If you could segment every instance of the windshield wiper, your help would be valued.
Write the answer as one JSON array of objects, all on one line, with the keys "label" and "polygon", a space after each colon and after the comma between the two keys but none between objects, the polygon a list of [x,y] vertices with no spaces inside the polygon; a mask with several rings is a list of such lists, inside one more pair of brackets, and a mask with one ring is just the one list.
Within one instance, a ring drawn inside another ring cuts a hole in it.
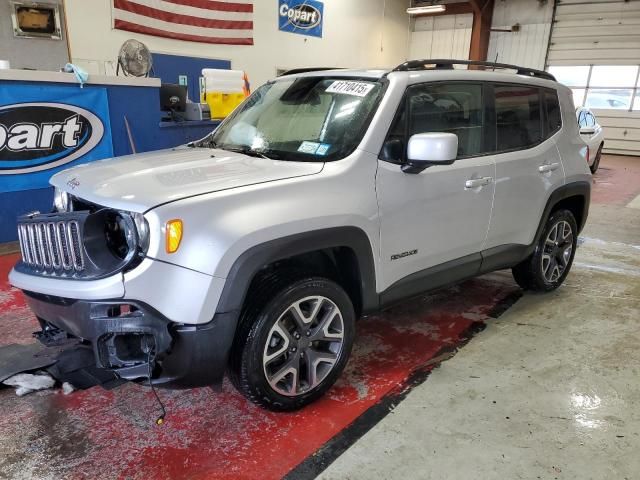
[{"label": "windshield wiper", "polygon": [[242,147],[238,148],[234,147],[218,147],[220,149],[236,153],[240,153],[249,156],[254,157],[274,160],[281,159],[279,156],[271,153],[267,155],[257,150],[253,149],[249,147]]},{"label": "windshield wiper", "polygon": [[217,146],[216,142],[211,139],[207,139],[211,136],[210,135],[202,139],[195,141],[189,142],[186,146],[193,148],[217,148]]}]

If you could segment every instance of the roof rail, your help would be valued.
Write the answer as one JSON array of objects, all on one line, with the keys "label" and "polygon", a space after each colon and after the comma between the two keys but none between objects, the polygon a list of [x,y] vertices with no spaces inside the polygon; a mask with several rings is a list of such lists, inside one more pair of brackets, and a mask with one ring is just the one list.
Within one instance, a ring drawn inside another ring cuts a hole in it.
[{"label": "roof rail", "polygon": [[549,73],[544,71],[515,65],[482,61],[464,60],[438,59],[422,59],[420,60],[411,60],[399,65],[392,70],[392,72],[399,71],[411,71],[435,69],[453,69],[455,65],[466,65],[479,66],[493,68],[516,70],[516,74],[546,79],[556,81],[555,77]]},{"label": "roof rail", "polygon": [[284,76],[296,74],[320,71],[335,70],[340,68],[337,67],[309,67],[305,68],[300,68],[288,70],[278,76]]}]

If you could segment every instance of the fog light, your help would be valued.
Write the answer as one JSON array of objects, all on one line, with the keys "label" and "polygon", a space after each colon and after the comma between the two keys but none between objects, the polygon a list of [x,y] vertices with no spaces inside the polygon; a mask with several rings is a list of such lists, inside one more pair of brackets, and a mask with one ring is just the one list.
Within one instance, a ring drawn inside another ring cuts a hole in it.
[{"label": "fog light", "polygon": [[166,252],[170,254],[176,252],[179,248],[183,232],[183,222],[179,219],[175,219],[167,222],[166,225]]}]

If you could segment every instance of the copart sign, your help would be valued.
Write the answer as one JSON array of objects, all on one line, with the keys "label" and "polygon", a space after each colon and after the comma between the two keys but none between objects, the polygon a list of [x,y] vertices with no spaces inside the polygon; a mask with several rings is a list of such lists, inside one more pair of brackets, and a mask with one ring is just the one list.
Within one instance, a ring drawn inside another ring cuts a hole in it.
[{"label": "copart sign", "polygon": [[104,133],[102,121],[90,111],[76,106],[59,103],[38,102],[8,105],[0,107],[0,169],[2,174],[14,174],[40,171],[67,164],[89,152],[100,142]]},{"label": "copart sign", "polygon": [[283,31],[318,37],[322,37],[323,17],[324,11],[322,2],[315,0],[279,0],[279,29]]},{"label": "copart sign", "polygon": [[[48,180],[56,171],[75,164],[112,156],[112,152],[106,95],[102,104],[100,98],[104,92],[88,90],[79,92],[77,86],[72,89],[65,87],[49,87],[45,89],[38,89],[39,97],[46,95],[51,100],[24,101],[25,97],[30,100],[35,100],[34,95],[28,95],[31,86],[10,86],[6,88],[10,92],[14,88],[26,95],[15,94],[14,99],[23,101],[7,102],[8,98],[0,98],[0,127],[0,192],[6,191],[41,188],[48,186]],[[62,89],[68,95],[55,95],[51,90]],[[2,92],[2,97],[7,97],[6,92]]]}]

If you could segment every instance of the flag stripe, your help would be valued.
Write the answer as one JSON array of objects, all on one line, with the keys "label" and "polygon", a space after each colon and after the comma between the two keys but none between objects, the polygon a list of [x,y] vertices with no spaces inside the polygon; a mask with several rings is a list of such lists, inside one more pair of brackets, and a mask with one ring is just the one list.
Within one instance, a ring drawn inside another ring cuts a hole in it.
[{"label": "flag stripe", "polygon": [[218,44],[243,45],[253,45],[253,38],[229,37],[214,37],[197,35],[181,33],[170,31],[149,27],[119,19],[115,19],[114,24],[114,28],[131,32],[180,40],[205,43]]},{"label": "flag stripe", "polygon": [[253,3],[224,2],[212,0],[164,0],[170,3],[200,8],[204,9],[231,12],[253,12]]},{"label": "flag stripe", "polygon": [[137,4],[166,11],[172,13],[179,14],[201,18],[222,20],[245,21],[253,21],[253,13],[239,12],[226,12],[214,10],[210,10],[194,7],[175,4],[166,1],[152,0],[129,0]]},{"label": "flag stripe", "polygon": [[138,33],[188,41],[216,44],[253,45],[253,0],[112,0],[112,8],[113,28]]},{"label": "flag stripe", "polygon": [[252,30],[215,29],[195,26],[178,24],[144,16],[121,10],[115,9],[113,12],[114,19],[122,20],[134,24],[138,24],[145,27],[188,35],[206,37],[235,38],[252,38]]},{"label": "flag stripe", "polygon": [[208,28],[215,28],[235,30],[251,30],[253,27],[253,21],[245,21],[223,20],[203,18],[174,13],[140,4],[127,0],[114,0],[114,8],[125,11],[170,23]]}]

